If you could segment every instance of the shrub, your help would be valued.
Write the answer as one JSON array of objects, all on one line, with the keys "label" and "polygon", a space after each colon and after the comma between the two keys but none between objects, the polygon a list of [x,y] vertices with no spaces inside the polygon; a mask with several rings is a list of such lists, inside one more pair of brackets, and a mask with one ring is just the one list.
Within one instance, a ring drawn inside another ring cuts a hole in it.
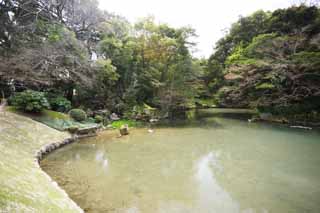
[{"label": "shrub", "polygon": [[229,65],[234,64],[239,61],[246,59],[244,55],[245,48],[244,47],[243,43],[241,43],[237,46],[236,46],[232,53],[228,56],[225,63],[227,64],[225,65]]},{"label": "shrub", "polygon": [[[92,117],[88,117],[86,121],[86,122],[91,123],[96,123],[96,122],[95,118]],[[88,116],[88,115],[87,114],[87,116]]]},{"label": "shrub", "polygon": [[96,123],[102,123],[103,121],[103,117],[99,115],[96,115],[94,118]]},{"label": "shrub", "polygon": [[87,117],[86,112],[81,109],[72,109],[69,113],[70,116],[75,120],[80,122],[86,120]]},{"label": "shrub", "polygon": [[112,124],[111,124],[113,128],[115,128],[119,129],[121,126],[126,124],[130,127],[135,127],[139,125],[139,122],[137,122],[133,120],[120,120],[112,122]]},{"label": "shrub", "polygon": [[51,107],[50,106],[43,92],[39,92],[31,90],[27,90],[22,92],[17,93],[12,97],[10,99],[10,104],[20,110],[22,110],[26,112],[33,112],[38,113],[45,109],[49,109]]},{"label": "shrub", "polygon": [[78,132],[79,128],[76,126],[72,126],[67,129],[71,134],[74,134]]},{"label": "shrub", "polygon": [[320,56],[320,52],[311,52],[303,51],[298,53],[294,55],[293,56],[293,61],[297,64],[302,64],[307,65],[320,67],[320,63],[319,60]]},{"label": "shrub", "polygon": [[255,88],[255,89],[260,90],[271,90],[275,88],[275,85],[274,85],[270,83],[264,83],[257,85]]},{"label": "shrub", "polygon": [[67,99],[61,96],[59,96],[52,99],[49,99],[50,105],[52,109],[52,110],[60,112],[66,112],[70,110],[71,108],[71,102]]}]

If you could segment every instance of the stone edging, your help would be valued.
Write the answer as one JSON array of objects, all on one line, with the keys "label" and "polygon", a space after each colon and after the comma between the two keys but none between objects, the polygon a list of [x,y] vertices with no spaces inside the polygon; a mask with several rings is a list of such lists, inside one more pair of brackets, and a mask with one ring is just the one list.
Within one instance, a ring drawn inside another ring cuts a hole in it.
[{"label": "stone edging", "polygon": [[48,144],[42,147],[40,150],[36,152],[35,159],[36,167],[40,169],[45,175],[49,181],[50,182],[51,182],[53,186],[63,194],[75,205],[77,209],[80,213],[84,213],[84,211],[77,203],[73,201],[65,191],[65,190],[60,187],[45,171],[43,171],[40,165],[40,161],[47,155],[55,150],[56,150],[66,145],[76,142],[80,137],[76,136],[65,139],[61,142],[59,142]]}]

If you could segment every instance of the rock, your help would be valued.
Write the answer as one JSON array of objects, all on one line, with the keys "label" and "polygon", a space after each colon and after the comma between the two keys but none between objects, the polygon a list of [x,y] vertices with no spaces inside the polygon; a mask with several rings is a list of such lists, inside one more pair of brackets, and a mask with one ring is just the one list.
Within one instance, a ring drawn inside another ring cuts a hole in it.
[{"label": "rock", "polygon": [[75,126],[72,126],[67,129],[71,134],[74,134],[78,132],[79,128]]},{"label": "rock", "polygon": [[300,126],[289,126],[292,128],[303,129],[308,130],[312,130],[312,127]]},{"label": "rock", "polygon": [[253,116],[250,120],[249,118],[248,121],[249,123],[254,122],[260,121],[260,118],[254,116],[254,118]]},{"label": "rock", "polygon": [[154,119],[150,119],[149,122],[152,123],[156,123],[160,120],[156,119],[152,118]]},{"label": "rock", "polygon": [[113,113],[110,115],[110,119],[113,121],[115,121],[120,120],[119,116],[115,113]]},{"label": "rock", "polygon": [[94,117],[99,116],[103,117],[102,118],[102,121],[103,125],[107,125],[109,122],[110,115],[110,111],[107,109],[102,109],[104,110],[100,110],[94,111]]},{"label": "rock", "polygon": [[274,116],[270,113],[262,113],[259,115],[262,120],[268,120],[272,118]]},{"label": "rock", "polygon": [[88,128],[84,128],[78,129],[77,134],[80,135],[85,135],[96,134],[96,133],[98,129],[98,127],[86,127]]},{"label": "rock", "polygon": [[169,113],[167,112],[160,118],[165,119],[169,118]]},{"label": "rock", "polygon": [[102,109],[104,110],[100,110],[94,111],[94,115],[100,115],[104,117],[105,117],[110,115],[110,111],[106,109]]},{"label": "rock", "polygon": [[121,135],[121,136],[126,135],[130,134],[129,133],[129,129],[128,124],[125,124],[121,126],[119,130]]},{"label": "rock", "polygon": [[86,112],[88,117],[93,117],[94,116],[94,112],[90,109],[89,108]]}]

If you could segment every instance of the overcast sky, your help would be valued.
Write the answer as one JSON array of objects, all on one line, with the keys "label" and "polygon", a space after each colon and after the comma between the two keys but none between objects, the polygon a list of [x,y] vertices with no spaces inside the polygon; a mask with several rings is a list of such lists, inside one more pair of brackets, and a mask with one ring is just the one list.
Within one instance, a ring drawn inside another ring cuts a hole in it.
[{"label": "overcast sky", "polygon": [[157,22],[166,23],[174,27],[189,26],[195,29],[199,37],[196,39],[198,51],[194,54],[199,57],[208,57],[213,52],[213,48],[216,41],[223,36],[223,29],[229,28],[231,24],[237,20],[240,15],[245,16],[250,14],[259,9],[268,10],[274,10],[280,8],[284,8],[292,5],[293,0],[222,0],[218,1],[210,0],[99,0],[101,8],[106,10],[123,16],[133,23],[139,18],[151,15],[155,16]]}]

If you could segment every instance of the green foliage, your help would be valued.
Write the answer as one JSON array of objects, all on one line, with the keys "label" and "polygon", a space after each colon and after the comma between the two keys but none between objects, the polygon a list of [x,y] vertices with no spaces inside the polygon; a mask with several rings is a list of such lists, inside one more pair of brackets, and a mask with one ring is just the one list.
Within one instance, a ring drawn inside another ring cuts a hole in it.
[{"label": "green foliage", "polygon": [[318,67],[319,69],[320,65],[320,52],[314,52],[302,51],[292,56],[294,62],[298,64],[308,65]]},{"label": "green foliage", "polygon": [[[141,105],[144,103],[149,103],[154,106],[160,107],[164,110],[170,110],[181,106],[190,101],[197,92],[195,88],[199,88],[198,78],[201,74],[199,65],[193,61],[188,48],[194,45],[187,40],[194,35],[194,30],[187,28],[172,28],[165,24],[156,24],[152,17],[148,17],[139,21],[134,27],[135,36],[127,37],[104,36],[102,41],[98,45],[100,54],[106,58],[97,62],[97,66],[100,71],[98,78],[100,82],[97,86],[98,98],[102,101],[108,100],[110,105],[110,98],[117,94],[121,97],[121,100],[115,100],[112,109],[120,113],[136,105]],[[120,89],[123,94],[118,94]]]},{"label": "green foliage", "polygon": [[17,109],[22,110],[26,112],[33,112],[38,113],[45,109],[49,109],[51,107],[50,106],[43,92],[39,92],[31,90],[25,90],[27,91],[20,92],[11,97],[9,101],[11,105],[16,107]]},{"label": "green foliage", "polygon": [[275,88],[275,85],[274,85],[270,83],[264,83],[257,85],[255,88],[255,89],[260,90],[271,90]]},{"label": "green foliage", "polygon": [[231,91],[235,89],[234,87],[224,86],[225,87],[221,87],[216,94],[216,96],[215,94],[217,100],[219,100],[226,97],[227,94]]},{"label": "green foliage", "polygon": [[269,34],[262,34],[257,36],[253,38],[251,43],[249,43],[247,47],[244,47],[244,44],[241,42],[227,58],[225,62],[226,65],[229,66],[233,64],[250,65],[259,65],[259,60],[257,59],[262,59],[268,56],[269,55],[265,54],[265,50],[269,48],[273,48],[272,44],[273,40],[273,39],[277,37],[277,35],[273,33]]},{"label": "green foliage", "polygon": [[62,40],[63,36],[63,30],[64,30],[62,25],[56,24],[52,24],[54,25],[49,25],[48,30],[48,40],[51,42],[57,42],[61,40]]},{"label": "green foliage", "polygon": [[69,115],[75,120],[81,122],[81,121],[85,121],[87,118],[86,112],[84,110],[80,109],[72,109],[71,111],[70,109]]},{"label": "green foliage", "polygon": [[116,38],[112,37],[107,37],[99,43],[99,51],[104,53],[108,59],[114,59],[115,57],[120,55],[124,44],[123,43],[122,41]]},{"label": "green foliage", "polygon": [[[0,58],[0,64],[9,65],[1,70],[17,70],[13,65],[23,61],[21,73],[28,73],[25,86],[29,88],[41,88],[49,92],[51,85],[60,90],[57,97],[49,99],[53,109],[59,111],[68,111],[72,105],[65,97],[79,105],[93,109],[108,109],[119,114],[126,113],[133,117],[150,117],[146,111],[151,111],[144,103],[159,109],[166,114],[172,115],[177,111],[186,109],[194,105],[195,100],[214,99],[236,104],[243,101],[242,106],[255,106],[260,100],[259,94],[266,94],[267,104],[283,94],[269,94],[286,91],[285,97],[301,92],[297,97],[312,96],[318,92],[319,49],[319,39],[316,35],[320,32],[320,15],[318,8],[302,5],[270,12],[258,11],[247,17],[240,17],[238,21],[232,25],[226,36],[217,42],[215,52],[209,59],[195,59],[191,52],[195,44],[191,42],[196,35],[194,30],[186,27],[174,28],[166,24],[158,24],[153,17],[147,17],[132,25],[122,17],[100,11],[95,0],[89,1],[65,1],[64,7],[53,5],[40,11],[39,5],[19,4],[10,8],[0,9],[4,14],[3,28],[0,34],[0,50],[16,47],[20,48],[18,57]],[[6,14],[8,9],[15,14],[15,19],[19,20],[15,25]],[[14,71],[10,76],[6,73],[1,75],[8,79],[19,79]],[[90,54],[99,56],[97,61],[90,61]],[[19,11],[25,11],[28,15],[20,17]],[[304,87],[313,83],[311,91]],[[54,22],[46,17],[55,17]],[[136,111],[127,113],[135,107]],[[96,122],[100,122],[101,118],[97,117]],[[28,32],[20,32],[23,28]],[[8,58],[13,61],[6,62]],[[28,108],[33,110],[33,106]]]},{"label": "green foliage", "polygon": [[206,99],[197,99],[196,102],[197,103],[201,106],[204,107],[215,107],[216,105],[216,100],[213,98],[208,99],[208,98]]},{"label": "green foliage", "polygon": [[60,112],[68,112],[71,108],[71,102],[67,99],[61,96],[60,96],[50,99],[49,100],[50,105],[52,110]]},{"label": "green foliage", "polygon": [[140,125],[140,123],[136,121],[132,120],[120,120],[116,121],[113,121],[111,125],[112,125],[113,128],[119,129],[121,126],[126,124],[130,127],[136,127]]},{"label": "green foliage", "polygon": [[269,26],[270,30],[284,34],[294,33],[298,31],[302,31],[304,27],[307,30],[306,26],[312,26],[316,21],[319,16],[319,10],[317,7],[313,6],[310,7],[302,4],[303,5],[290,7],[286,9],[279,9],[273,12],[271,17]]},{"label": "green foliage", "polygon": [[125,118],[137,120],[148,121],[152,118],[154,118],[158,116],[159,114],[159,110],[144,103],[145,104],[140,105],[136,105],[126,111],[124,115],[125,117]]},{"label": "green foliage", "polygon": [[227,66],[235,63],[241,61],[246,60],[245,56],[244,55],[245,50],[244,47],[243,43],[241,43],[236,47],[235,48],[230,56],[228,56],[225,63]]},{"label": "green foliage", "polygon": [[271,14],[269,12],[265,12],[260,10],[247,17],[240,17],[238,21],[232,25],[227,35],[216,43],[216,50],[214,54],[210,58],[211,61],[213,59],[218,61],[219,63],[224,64],[228,57],[233,53],[236,48],[240,45],[244,48],[251,42],[253,38],[261,34],[267,33],[268,31],[269,22]]},{"label": "green foliage", "polygon": [[95,115],[94,119],[96,123],[102,123],[103,121],[103,117],[99,115]]},{"label": "green foliage", "polygon": [[70,118],[71,117],[67,114],[49,110],[43,110],[42,113],[34,115],[35,114],[28,114],[31,118],[48,126],[55,129],[62,131],[68,130],[68,129],[73,127],[79,129],[84,128],[97,127],[97,124],[88,122],[78,122]]},{"label": "green foliage", "polygon": [[[264,112],[270,112],[274,114],[287,117],[290,116],[296,119],[305,119],[318,117],[306,112],[315,112],[312,114],[319,114],[320,104],[318,94],[320,82],[319,74],[320,62],[319,29],[320,17],[320,12],[319,8],[303,5],[290,7],[286,9],[280,9],[264,15],[261,12],[259,17],[254,15],[241,18],[232,26],[228,34],[217,43],[216,47],[216,51],[209,59],[208,64],[213,64],[212,69],[209,69],[209,75],[212,80],[207,82],[208,88],[214,88],[215,96],[219,105],[233,107],[258,107],[259,111]],[[215,87],[217,76],[225,73],[225,78],[221,78],[219,87]],[[237,76],[242,76],[236,82],[233,78]],[[258,26],[260,23],[262,27]]]},{"label": "green foliage", "polygon": [[44,116],[54,120],[54,119],[69,120],[70,120],[70,118],[68,114],[65,114],[63,113],[50,110],[44,110],[41,114],[41,116]]},{"label": "green foliage", "polygon": [[109,59],[103,60],[105,59],[101,59],[96,62],[97,66],[100,71],[99,76],[101,81],[106,85],[110,84],[112,85],[118,80],[119,76],[119,74],[115,71],[117,70],[116,67],[113,66],[111,60]]},{"label": "green foliage", "polygon": [[[319,106],[319,104],[317,105],[311,102],[306,101],[308,102],[304,103],[293,103],[286,105],[280,104],[262,105],[258,105],[257,108],[260,113],[271,113],[274,115],[284,115],[290,117],[294,115],[300,116],[298,115],[314,114],[313,116],[311,115],[311,117],[317,117],[318,119],[318,114],[317,109]],[[306,117],[303,118],[307,119]]]},{"label": "green foliage", "polygon": [[[86,122],[79,122],[72,120],[68,114],[66,114],[49,110],[44,110],[40,113],[34,114],[24,114],[27,116],[34,120],[35,120],[44,124],[52,128],[62,131],[68,130],[73,128],[75,129],[88,128],[92,127],[93,128],[98,126],[96,125],[94,121],[92,122],[84,121]],[[11,106],[7,109],[11,112],[17,113],[17,111],[16,107]]]},{"label": "green foliage", "polygon": [[272,40],[278,36],[274,33],[269,33],[271,34],[261,34],[253,38],[252,42],[245,48],[244,55],[249,58],[263,58],[266,56],[263,52],[263,51],[264,50],[260,51],[263,47],[265,49],[271,46],[272,47]]},{"label": "green foliage", "polygon": [[[231,27],[228,34],[217,42],[215,53],[209,58],[214,58],[223,64],[231,54],[233,54],[239,45],[246,47],[252,42],[253,47],[248,50],[250,55],[250,49],[254,51],[256,45],[263,44],[263,40],[268,39],[274,35],[286,35],[300,32],[304,32],[310,35],[314,35],[320,32],[319,24],[320,22],[319,9],[316,7],[310,7],[303,5],[299,6],[295,6],[285,9],[281,9],[277,10],[272,13],[269,12],[259,11],[247,17],[242,17],[235,23]],[[257,36],[265,34],[265,36],[257,37]],[[255,37],[257,41],[252,41]]]}]

